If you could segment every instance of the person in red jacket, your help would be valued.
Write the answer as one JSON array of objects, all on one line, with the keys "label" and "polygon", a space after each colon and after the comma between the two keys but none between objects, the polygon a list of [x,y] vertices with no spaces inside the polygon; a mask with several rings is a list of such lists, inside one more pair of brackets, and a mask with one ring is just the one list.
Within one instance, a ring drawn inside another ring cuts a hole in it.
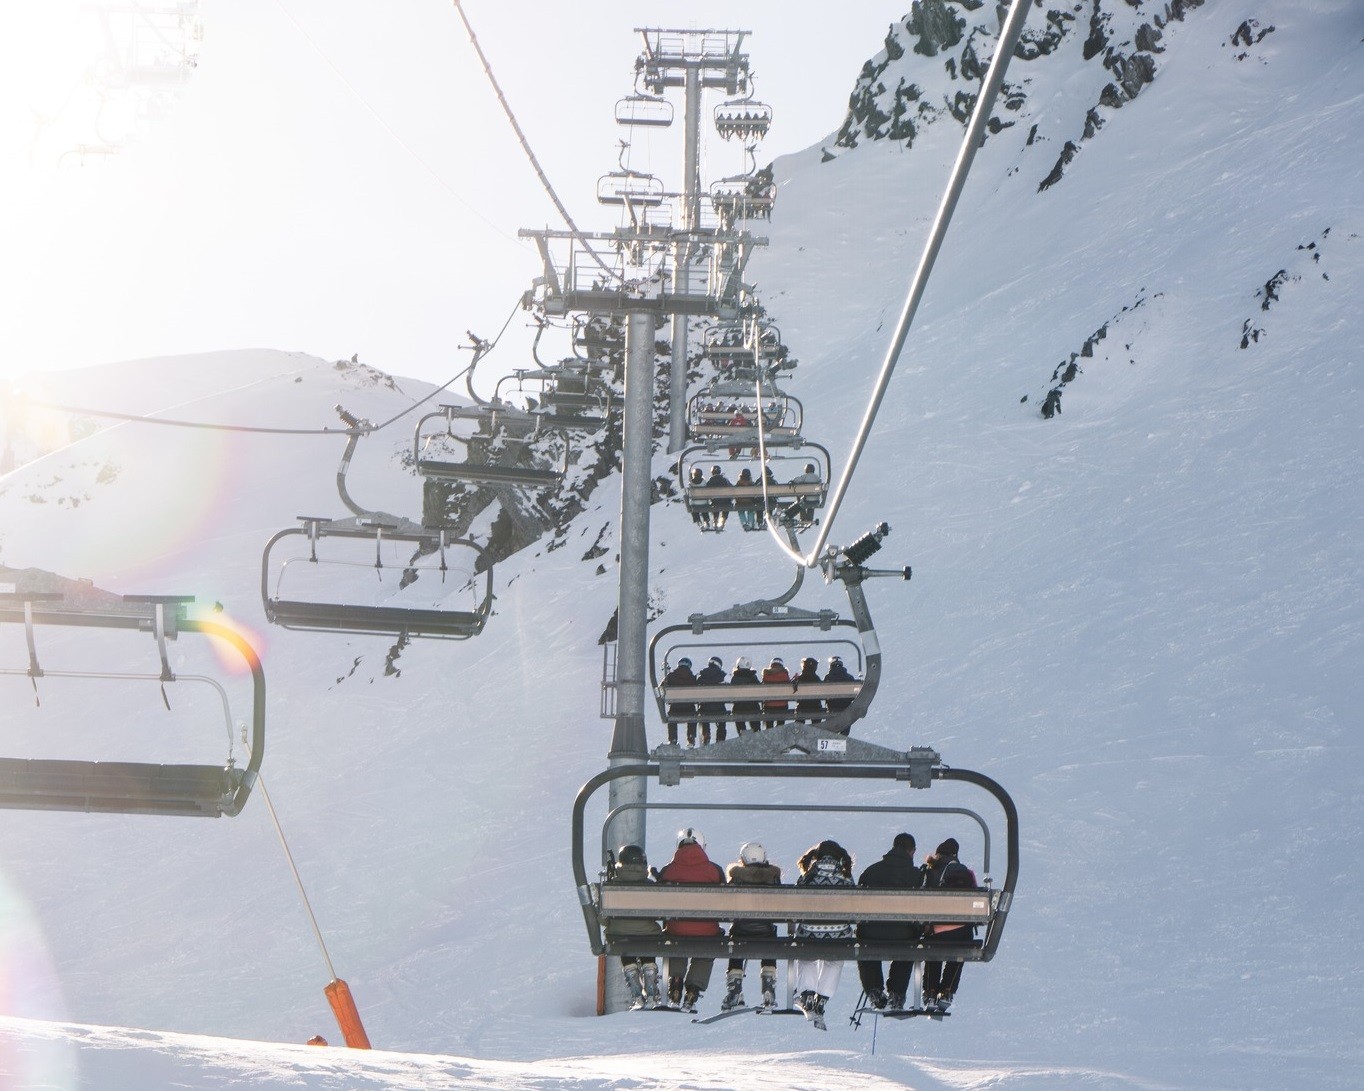
[{"label": "person in red jacket", "polygon": [[[672,860],[659,871],[657,878],[659,884],[679,883],[725,884],[724,871],[706,856],[704,836],[696,829],[688,827],[679,831],[677,850]],[[695,1012],[697,1003],[710,981],[714,958],[669,958],[665,961],[669,982],[669,1002],[689,1012]],[[721,930],[717,921],[680,919],[664,921],[664,933],[677,936],[720,936]]]},{"label": "person in red jacket", "polygon": [[[790,692],[790,675],[780,658],[774,656],[769,664],[762,672],[761,681],[765,684],[781,684],[786,692]],[[790,703],[785,700],[765,700],[764,705],[764,714],[773,718],[765,724],[769,728],[779,726],[786,721],[787,717],[777,714],[790,710]]]}]

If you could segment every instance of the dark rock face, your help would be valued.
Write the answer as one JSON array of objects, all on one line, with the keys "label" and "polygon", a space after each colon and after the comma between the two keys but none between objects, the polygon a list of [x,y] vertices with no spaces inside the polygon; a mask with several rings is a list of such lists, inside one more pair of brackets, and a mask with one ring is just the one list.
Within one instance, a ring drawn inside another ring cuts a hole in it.
[{"label": "dark rock face", "polygon": [[[963,125],[968,121],[997,39],[1006,5],[973,0],[914,0],[909,15],[889,28],[882,52],[865,63],[849,99],[848,112],[831,148],[853,148],[863,141],[890,140],[909,148],[926,127],[946,118]],[[1167,50],[1169,26],[1201,6],[1205,0],[1078,0],[1062,7],[1034,7],[1015,52],[1015,61],[1036,64],[1068,48],[1072,64],[1077,50],[1083,63],[1102,66],[1102,82],[1094,100],[1075,102],[1074,128],[1068,133],[1044,135],[1031,125],[1027,147],[1050,139],[1061,143],[1061,150],[1039,184],[1039,193],[1058,184],[1085,143],[1104,128],[1106,112],[1122,108],[1157,77],[1157,58]],[[1033,80],[1024,67],[1013,67],[987,131],[995,135],[1028,115],[1028,89]],[[1232,44],[1251,45],[1269,32],[1250,19],[1233,35]],[[834,158],[838,151],[825,149],[824,160]]]},{"label": "dark rock face", "polygon": [[[1039,407],[1039,416],[1049,420],[1061,414],[1062,391],[1085,372],[1080,361],[1096,359],[1096,349],[1110,336],[1114,327],[1128,316],[1144,307],[1149,298],[1160,298],[1158,293],[1150,297],[1143,294],[1093,331],[1085,340],[1078,350],[1069,354],[1069,358],[1057,364],[1052,373],[1049,387]],[[1129,352],[1133,348],[1129,342],[1121,347]],[[1020,401],[1025,404],[1029,398],[1025,395]],[[1128,363],[1136,363],[1129,356]],[[1113,350],[1106,355],[1111,359]]]}]

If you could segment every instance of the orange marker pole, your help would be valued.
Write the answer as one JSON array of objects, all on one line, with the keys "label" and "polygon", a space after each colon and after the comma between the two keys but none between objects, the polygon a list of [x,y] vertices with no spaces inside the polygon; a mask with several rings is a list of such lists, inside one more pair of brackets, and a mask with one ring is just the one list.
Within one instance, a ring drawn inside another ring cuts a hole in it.
[{"label": "orange marker pole", "polygon": [[352,994],[345,980],[336,978],[327,985],[324,990],[346,1044],[349,1048],[370,1049],[371,1045],[364,1028]]},{"label": "orange marker pole", "polygon": [[606,964],[607,960],[605,955],[598,955],[598,963],[596,1001],[596,1015],[601,1016],[606,1015]]}]

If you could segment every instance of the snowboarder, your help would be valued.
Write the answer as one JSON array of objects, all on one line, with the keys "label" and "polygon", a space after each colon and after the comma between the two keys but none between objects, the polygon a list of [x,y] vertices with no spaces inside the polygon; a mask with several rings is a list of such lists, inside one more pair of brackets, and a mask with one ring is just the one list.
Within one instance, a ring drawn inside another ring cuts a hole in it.
[{"label": "snowboarder", "polygon": [[[673,858],[657,875],[658,883],[725,883],[724,871],[706,855],[704,836],[692,826],[679,831],[677,849]],[[669,1003],[689,1012],[695,1012],[697,1003],[708,985],[713,967],[714,958],[693,958],[669,957],[666,961]],[[668,935],[713,937],[721,934],[720,926],[714,920],[665,920],[663,929]]]},{"label": "snowboarder", "polygon": [[[757,842],[748,842],[741,847],[738,860],[727,866],[727,877],[730,885],[781,885],[781,869],[769,861],[763,845]],[[744,1007],[743,989],[744,963],[743,958],[730,958],[726,978],[727,992],[722,1004],[723,1011]],[[776,937],[777,929],[774,922],[742,920],[732,923],[729,933],[731,939],[743,937]],[[776,1005],[776,959],[762,959],[761,965],[762,1006],[771,1010]]]},{"label": "snowboarder", "polygon": [[[882,858],[865,869],[858,881],[858,886],[879,889],[921,889],[925,882],[925,873],[914,862],[916,843],[911,833],[903,832],[895,835],[890,849]],[[904,1010],[915,963],[910,960],[894,960],[890,964],[888,977],[883,974],[883,964],[879,961],[858,961],[860,981],[872,1008]],[[859,924],[857,931],[859,939],[871,941],[913,942],[920,938],[921,926],[905,922],[866,921]]]},{"label": "snowboarder", "polygon": [[[959,844],[955,838],[947,838],[924,862],[925,888],[960,889],[971,890],[979,888],[974,873],[958,860]],[[923,977],[924,1007],[929,1010],[948,1011],[960,982],[963,964],[959,961],[925,961]],[[926,940],[930,943],[959,943],[973,941],[976,927],[969,923],[940,922],[929,925]]]},{"label": "snowboarder", "polygon": [[[624,977],[631,996],[631,1011],[658,1006],[664,999],[660,992],[657,963],[653,957],[635,956],[622,956],[620,960]],[[607,878],[607,882],[643,884],[651,882],[644,849],[637,845],[629,844],[619,847]],[[607,923],[606,935],[609,940],[637,936],[658,936],[662,932],[657,920],[616,918]]]},{"label": "snowboarder", "polygon": [[[827,1029],[824,1019],[827,1003],[837,989],[843,966],[842,961],[802,958],[795,962],[796,988],[799,993],[796,1004],[818,1029]],[[853,886],[853,862],[849,853],[835,841],[825,839],[808,850],[799,860],[800,874],[796,886],[823,886],[832,887]],[[800,923],[796,924],[794,935],[799,938],[836,939],[850,938],[856,933],[853,923]]]}]

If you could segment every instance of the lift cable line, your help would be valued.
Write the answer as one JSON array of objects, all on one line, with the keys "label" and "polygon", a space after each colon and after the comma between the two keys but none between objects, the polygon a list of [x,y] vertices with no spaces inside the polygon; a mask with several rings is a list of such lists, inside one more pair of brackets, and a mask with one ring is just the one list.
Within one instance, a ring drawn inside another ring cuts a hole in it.
[{"label": "lift cable line", "polygon": [[441,187],[496,233],[521,248],[522,244],[486,216],[471,202],[457,191],[428,163],[412,148],[363,96],[280,0],[275,0],[276,4],[300,34],[346,87],[393,139],[419,164],[424,168]]},{"label": "lift cable line", "polygon": [[520,307],[519,299],[492,342],[477,342],[475,359],[435,389],[388,419],[376,425],[363,422],[345,429],[307,429],[225,424],[164,418],[79,407],[33,399],[23,398],[25,402],[36,407],[69,414],[97,417],[137,423],[240,433],[326,436],[357,434],[371,434],[387,428],[445,391],[468,372],[496,346]]},{"label": "lift cable line", "polygon": [[[985,78],[940,206],[937,213],[874,388],[845,465],[830,498],[817,540],[808,554],[802,555],[788,546],[774,530],[772,535],[779,547],[798,563],[810,568],[817,565],[889,384],[976,153],[983,141],[986,127],[1010,59],[1019,40],[1031,0],[1013,0],[1002,27],[998,45]],[[762,421],[758,437],[762,440]]]},{"label": "lift cable line", "polygon": [[490,63],[483,51],[460,0],[452,0],[453,5],[461,20],[471,43],[480,61],[491,86],[530,163],[547,194],[577,242],[582,245],[606,274],[614,279],[622,279],[619,274],[607,264],[593,247],[589,246],[582,232],[557,194],[530,145],[492,70]]}]

